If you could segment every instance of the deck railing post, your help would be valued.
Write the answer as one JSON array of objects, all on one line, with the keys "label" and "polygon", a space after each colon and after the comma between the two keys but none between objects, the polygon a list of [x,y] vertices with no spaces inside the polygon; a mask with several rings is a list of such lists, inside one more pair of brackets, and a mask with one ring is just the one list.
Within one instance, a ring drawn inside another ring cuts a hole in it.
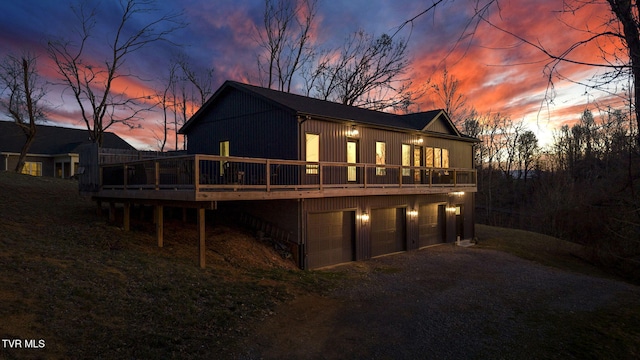
[{"label": "deck railing post", "polygon": [[155,186],[155,190],[159,190],[159,186],[160,170],[160,166],[158,160],[155,160],[154,164],[155,168],[154,175]]},{"label": "deck railing post", "polygon": [[323,190],[323,170],[324,164],[320,163],[317,164],[318,168],[319,186],[319,190]]},{"label": "deck railing post", "polygon": [[194,156],[194,190],[196,194],[199,192],[200,178],[200,170],[199,155],[197,154],[195,155]]},{"label": "deck railing post", "polygon": [[268,158],[266,161],[266,170],[265,174],[266,178],[265,180],[266,188],[266,192],[270,192],[271,182],[270,160]]},{"label": "deck railing post", "polygon": [[364,172],[363,176],[363,180],[364,188],[367,188],[367,180],[368,173],[367,168],[367,164],[364,164],[364,168],[363,172]]}]

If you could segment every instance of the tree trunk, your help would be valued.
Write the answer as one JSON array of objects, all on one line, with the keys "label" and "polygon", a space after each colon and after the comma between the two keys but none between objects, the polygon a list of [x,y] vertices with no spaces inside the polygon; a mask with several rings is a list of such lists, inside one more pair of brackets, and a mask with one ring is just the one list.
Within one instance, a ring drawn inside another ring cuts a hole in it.
[{"label": "tree trunk", "polygon": [[35,126],[32,126],[28,132],[26,132],[27,139],[21,150],[15,170],[16,173],[21,173],[23,169],[28,151],[33,142],[35,138],[36,133]]},{"label": "tree trunk", "polygon": [[[640,129],[640,52],[640,31],[634,15],[639,9],[633,9],[634,4],[629,0],[608,0],[608,1],[613,12],[622,25],[624,38],[627,44],[628,53],[631,67],[633,84],[633,98],[637,128]],[[638,146],[640,146],[640,132],[639,130],[636,140]],[[634,5],[640,8],[640,3]]]}]

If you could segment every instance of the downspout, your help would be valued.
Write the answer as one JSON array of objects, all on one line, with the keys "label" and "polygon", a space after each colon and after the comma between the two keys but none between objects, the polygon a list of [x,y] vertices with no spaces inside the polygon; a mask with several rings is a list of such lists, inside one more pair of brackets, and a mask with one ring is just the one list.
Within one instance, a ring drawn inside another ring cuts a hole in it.
[{"label": "downspout", "polygon": [[[298,236],[298,242],[299,248],[298,253],[299,263],[299,267],[303,269],[307,269],[306,246],[306,238],[303,242],[303,236],[306,232],[306,225],[303,219],[303,199],[297,199],[298,205],[297,218],[298,216],[298,224],[297,228]],[[298,125],[297,134],[297,159],[302,161],[302,125],[305,121],[310,119],[310,116],[305,116],[297,115],[297,121]]]}]

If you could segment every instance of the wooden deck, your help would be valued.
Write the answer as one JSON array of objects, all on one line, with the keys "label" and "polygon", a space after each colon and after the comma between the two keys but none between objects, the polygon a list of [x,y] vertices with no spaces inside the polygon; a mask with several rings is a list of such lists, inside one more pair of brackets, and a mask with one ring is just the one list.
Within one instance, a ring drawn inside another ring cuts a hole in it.
[{"label": "wooden deck", "polygon": [[312,162],[203,155],[191,155],[99,165],[99,183],[81,187],[95,190],[87,193],[96,198],[151,201],[204,202],[221,201],[287,199],[356,196],[389,195],[437,194],[455,192],[477,192],[476,173],[473,169],[410,167],[394,165],[357,164],[325,162]]},{"label": "wooden deck", "polygon": [[421,167],[403,167],[396,165],[389,165],[313,162],[200,155],[174,156],[96,165],[99,161],[94,149],[94,162],[82,163],[86,170],[78,180],[81,193],[94,197],[101,212],[103,202],[109,203],[109,217],[113,221],[117,202],[123,204],[123,228],[128,231],[130,227],[131,208],[133,204],[153,205],[158,246],[162,248],[164,243],[163,206],[170,206],[197,209],[198,228],[199,266],[206,267],[205,209],[216,209],[217,201],[288,199],[379,195],[449,194],[477,191],[476,172],[472,169],[444,169]]}]

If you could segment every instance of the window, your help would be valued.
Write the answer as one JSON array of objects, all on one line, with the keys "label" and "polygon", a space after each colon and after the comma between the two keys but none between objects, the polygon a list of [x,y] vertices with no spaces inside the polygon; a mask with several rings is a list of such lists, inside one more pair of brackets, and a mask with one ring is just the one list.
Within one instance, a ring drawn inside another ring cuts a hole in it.
[{"label": "window", "polygon": [[410,167],[411,165],[411,145],[407,144],[402,144],[402,165],[403,167],[402,172],[402,176],[410,176],[411,170],[410,168],[403,168],[406,167]]},{"label": "window", "polygon": [[[357,160],[357,145],[356,141],[349,140],[347,143],[347,163],[352,164],[356,164]],[[357,180],[357,170],[356,166],[348,166],[347,173],[348,174],[347,179],[348,181],[352,182]]]},{"label": "window", "polygon": [[441,154],[442,156],[442,149],[440,148],[434,148],[434,167],[439,168],[440,168],[442,164],[441,160],[442,160]]},{"label": "window", "polygon": [[[422,148],[418,146],[417,145],[414,149],[414,167],[418,168],[422,166],[421,156],[422,150]],[[418,184],[421,180],[421,171],[420,169],[415,169],[414,174],[414,181]]]},{"label": "window", "polygon": [[[376,142],[376,165],[385,165],[386,163],[386,143],[384,142]],[[381,176],[386,175],[386,168],[382,166],[383,167],[377,167],[376,170],[376,175],[380,175]]]},{"label": "window", "polygon": [[22,170],[22,174],[25,174],[33,176],[42,176],[42,163],[40,162],[25,162],[24,166]]},{"label": "window", "polygon": [[[229,141],[221,141],[219,144],[220,156],[222,156],[226,157],[230,156]],[[221,161],[220,164],[220,176],[224,175],[225,169],[225,167],[227,163],[226,161]]]},{"label": "window", "polygon": [[448,149],[442,149],[442,168],[449,168],[449,153]]},{"label": "window", "polygon": [[426,156],[425,155],[426,161],[426,165],[424,165],[428,167],[443,168],[449,168],[449,153],[448,149],[427,147],[425,150]]},{"label": "window", "polygon": [[[319,147],[320,135],[307,133],[306,136],[306,162],[319,162]],[[306,167],[306,174],[313,175],[318,174],[319,169],[317,164],[307,164]]]}]

